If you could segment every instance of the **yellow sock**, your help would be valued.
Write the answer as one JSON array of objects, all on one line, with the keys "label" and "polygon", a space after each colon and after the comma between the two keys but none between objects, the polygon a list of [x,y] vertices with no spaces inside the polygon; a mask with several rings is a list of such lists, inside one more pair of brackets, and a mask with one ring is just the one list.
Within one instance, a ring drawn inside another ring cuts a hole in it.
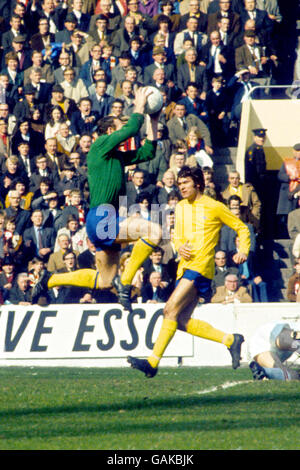
[{"label": "yellow sock", "polygon": [[54,274],[49,278],[48,283],[48,289],[58,286],[71,286],[84,287],[93,289],[98,287],[94,284],[96,284],[96,280],[98,273],[96,270],[90,269],[82,269],[71,272]]},{"label": "yellow sock", "polygon": [[157,339],[154,346],[151,356],[149,356],[148,361],[152,367],[157,368],[160,361],[167,347],[174,335],[176,331],[177,327],[177,322],[169,319],[164,319]]},{"label": "yellow sock", "polygon": [[152,252],[156,245],[153,245],[148,239],[144,238],[138,240],[135,244],[132,251],[131,255],[127,264],[124,271],[121,276],[121,283],[124,285],[130,285],[137,271]]},{"label": "yellow sock", "polygon": [[224,344],[228,348],[233,344],[234,338],[232,334],[227,334],[220,330],[216,329],[208,323],[204,321],[197,319],[190,319],[186,326],[186,331],[191,334],[195,336],[201,337],[206,339]]}]

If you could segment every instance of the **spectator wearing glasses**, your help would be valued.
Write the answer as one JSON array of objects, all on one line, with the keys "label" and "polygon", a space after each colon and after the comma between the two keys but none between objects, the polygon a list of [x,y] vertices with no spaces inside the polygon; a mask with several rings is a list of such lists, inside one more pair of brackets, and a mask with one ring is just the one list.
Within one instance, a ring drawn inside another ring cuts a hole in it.
[{"label": "spectator wearing glasses", "polygon": [[76,79],[75,70],[71,67],[67,67],[64,72],[64,79],[61,83],[61,86],[63,89],[64,96],[72,100],[77,104],[79,103],[80,99],[84,97],[88,97],[88,92],[86,87],[82,79]]}]

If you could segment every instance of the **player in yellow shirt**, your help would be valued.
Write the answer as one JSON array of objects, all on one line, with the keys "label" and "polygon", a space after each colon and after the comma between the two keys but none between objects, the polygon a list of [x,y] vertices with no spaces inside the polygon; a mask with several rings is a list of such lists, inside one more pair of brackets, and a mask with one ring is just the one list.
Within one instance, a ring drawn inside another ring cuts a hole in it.
[{"label": "player in yellow shirt", "polygon": [[147,377],[155,377],[160,361],[177,328],[193,335],[224,344],[228,349],[232,357],[232,365],[235,370],[240,364],[240,358],[241,346],[244,340],[243,335],[226,333],[215,328],[206,322],[198,319],[192,319],[191,315],[201,297],[206,302],[210,302],[211,292],[211,283],[214,273],[214,249],[218,242],[220,229],[224,223],[236,231],[240,241],[239,250],[234,256],[234,262],[238,264],[246,261],[250,247],[250,234],[246,225],[229,211],[225,205],[204,195],[204,181],[201,168],[183,167],[178,174],[178,184],[183,200],[178,203],[176,207],[174,239],[175,246],[180,256],[180,261],[178,266],[176,287],[165,306],[163,323],[151,355],[146,359],[141,359],[129,356],[128,361],[132,367],[144,372]]}]

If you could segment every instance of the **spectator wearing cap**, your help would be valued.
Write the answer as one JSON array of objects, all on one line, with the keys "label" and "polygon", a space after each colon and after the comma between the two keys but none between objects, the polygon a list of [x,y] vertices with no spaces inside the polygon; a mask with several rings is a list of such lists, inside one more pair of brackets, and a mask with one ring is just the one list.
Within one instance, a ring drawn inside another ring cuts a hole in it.
[{"label": "spectator wearing cap", "polygon": [[[154,37],[149,39],[153,45],[153,49],[155,46],[162,47],[163,47],[166,53],[167,63],[172,63],[175,67],[176,65],[176,57],[174,53],[174,47],[175,33],[169,33],[165,34],[162,32],[158,32],[152,36]],[[152,53],[152,49],[148,52],[149,58],[149,63],[152,63],[153,61]],[[170,39],[168,35],[168,34],[170,34]]]},{"label": "spectator wearing cap", "polygon": [[112,73],[112,77],[111,84],[114,89],[116,88],[117,84],[122,82],[125,78],[125,72],[127,69],[131,64],[131,56],[129,52],[125,51],[120,54],[118,64],[113,68]]},{"label": "spectator wearing cap", "polygon": [[277,47],[275,44],[274,38],[270,37],[267,32],[259,30],[258,32],[256,29],[256,23],[254,19],[248,19],[242,27],[240,31],[233,39],[233,43],[230,41],[235,49],[243,45],[244,45],[244,35],[246,31],[251,31],[255,32],[255,44],[257,44],[264,47],[268,47],[269,50],[271,50],[272,54],[277,55]]},{"label": "spectator wearing cap", "polygon": [[71,35],[73,31],[77,28],[77,20],[74,15],[73,13],[68,13],[65,18],[64,23],[64,28],[61,30],[55,33],[55,42],[59,43],[63,43],[68,44],[71,40]]},{"label": "spectator wearing cap", "polygon": [[74,112],[78,110],[78,108],[74,100],[70,98],[65,97],[64,90],[62,86],[58,84],[54,84],[51,91],[51,97],[48,103],[45,104],[44,109],[44,113],[45,121],[49,120],[51,115],[51,111],[54,106],[60,106],[64,113],[65,117],[70,120]]},{"label": "spectator wearing cap", "polygon": [[278,179],[280,183],[280,188],[277,209],[277,214],[279,217],[279,221],[282,233],[286,234],[287,222],[288,214],[299,206],[300,194],[300,188],[299,184],[300,178],[300,143],[298,143],[293,146],[292,153],[292,157],[285,158],[278,173]]},{"label": "spectator wearing cap", "polygon": [[256,44],[256,34],[253,30],[248,30],[244,32],[244,45],[243,45],[235,49],[235,64],[236,70],[243,68],[248,68],[252,78],[255,77],[256,81],[260,78],[269,77],[273,70],[272,66],[273,62],[269,57],[270,53],[267,48]]},{"label": "spectator wearing cap", "polygon": [[33,84],[26,84],[23,90],[23,94],[24,98],[22,101],[18,101],[14,107],[13,112],[18,122],[19,121],[32,118],[31,117],[31,110],[35,107],[41,107],[37,101],[35,97],[36,90],[35,89],[32,85]]},{"label": "spectator wearing cap", "polygon": [[266,159],[264,150],[263,146],[266,140],[266,135],[267,129],[260,128],[252,129],[253,137],[253,142],[250,146],[246,151],[245,158],[245,182],[249,183],[253,185],[258,195],[259,198],[263,203],[264,199],[264,185],[266,173]]},{"label": "spectator wearing cap", "polygon": [[18,60],[18,70],[24,72],[31,64],[31,51],[29,47],[27,46],[26,41],[26,35],[19,35],[15,37],[14,37],[12,41],[12,45],[11,52],[15,52],[17,54]]},{"label": "spectator wearing cap", "polygon": [[155,69],[163,69],[165,73],[165,80],[170,84],[167,86],[174,86],[176,83],[176,77],[175,68],[172,63],[167,63],[167,57],[165,49],[162,47],[155,46],[152,51],[153,63],[144,68],[144,85],[153,85],[153,73]]}]

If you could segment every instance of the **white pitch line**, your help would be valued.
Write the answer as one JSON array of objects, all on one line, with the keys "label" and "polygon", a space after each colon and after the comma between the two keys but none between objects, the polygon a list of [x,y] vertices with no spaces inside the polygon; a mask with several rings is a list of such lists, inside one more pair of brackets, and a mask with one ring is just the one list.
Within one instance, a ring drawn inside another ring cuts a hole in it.
[{"label": "white pitch line", "polygon": [[196,392],[196,393],[201,395],[204,394],[208,394],[219,390],[223,390],[229,388],[231,388],[235,386],[244,384],[251,383],[254,381],[252,380],[248,380],[244,381],[226,382],[225,383],[217,386],[211,387],[211,388]]}]

